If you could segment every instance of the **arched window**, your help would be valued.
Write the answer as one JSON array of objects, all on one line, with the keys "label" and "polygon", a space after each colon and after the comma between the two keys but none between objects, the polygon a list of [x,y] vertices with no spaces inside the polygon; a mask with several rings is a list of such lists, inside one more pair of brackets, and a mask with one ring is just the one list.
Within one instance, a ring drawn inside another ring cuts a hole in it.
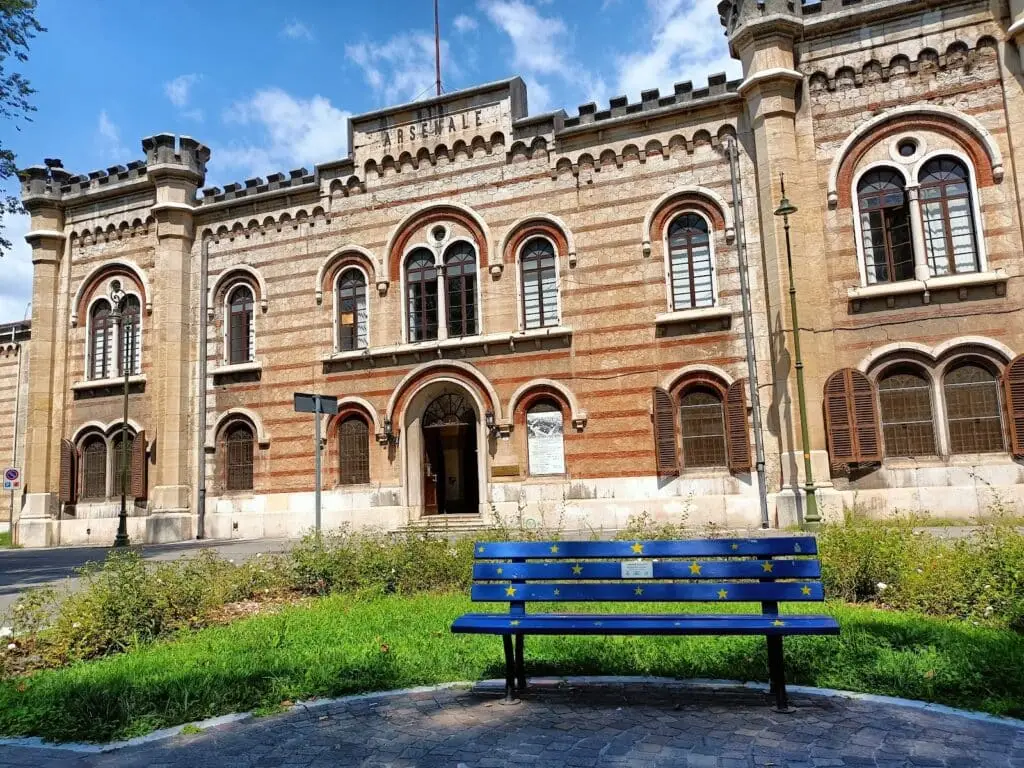
[{"label": "arched window", "polygon": [[881,419],[886,455],[890,457],[911,457],[932,456],[936,455],[936,444],[929,379],[916,367],[899,366],[888,370],[879,381],[878,386]]},{"label": "arched window", "polygon": [[1005,448],[999,393],[998,377],[986,367],[974,362],[966,362],[955,367],[945,375],[944,392],[947,414],[951,452],[955,454],[969,453],[1002,452]]},{"label": "arched window", "polygon": [[475,251],[469,243],[459,241],[447,248],[444,258],[448,322],[447,327],[449,338],[477,334],[476,293],[476,266]]},{"label": "arched window", "polygon": [[87,437],[81,446],[81,500],[98,500],[106,498],[107,494],[107,442],[102,436],[94,434]]},{"label": "arched window", "polygon": [[712,387],[698,386],[687,390],[680,396],[680,427],[682,442],[683,465],[687,467],[727,467],[727,450],[724,411],[721,393]]},{"label": "arched window", "polygon": [[139,299],[133,295],[127,295],[124,300],[122,307],[121,352],[119,358],[119,375],[123,376],[125,372],[125,361],[128,361],[129,375],[137,375],[141,373],[141,316]]},{"label": "arched window", "polygon": [[115,331],[111,314],[111,305],[105,298],[95,302],[90,310],[89,327],[89,365],[88,378],[93,379],[104,379],[112,376],[114,369],[114,335]]},{"label": "arched window", "polygon": [[556,255],[550,242],[543,238],[533,238],[523,246],[520,259],[523,315],[524,327],[528,329],[559,325],[558,308],[558,291],[556,261]]},{"label": "arched window", "polygon": [[908,202],[903,177],[895,171],[885,167],[865,174],[857,185],[863,253],[867,283],[872,284],[914,279],[914,261]]},{"label": "arched window", "polygon": [[529,407],[526,414],[528,465],[529,474],[533,476],[542,475],[557,475],[565,473],[564,452],[564,420],[562,410],[556,401],[546,398],[536,402]]},{"label": "arched window", "polygon": [[[129,431],[126,440],[122,441],[122,432],[119,428],[113,436],[111,448],[112,452],[111,461],[111,475],[113,483],[110,493],[114,496],[120,496],[123,479],[126,494],[131,496],[131,466],[134,441],[134,435]],[[121,449],[124,444],[124,450]]]},{"label": "arched window", "polygon": [[369,483],[369,428],[367,423],[363,418],[353,415],[344,419],[341,423],[338,430],[339,440],[339,481],[341,485]]},{"label": "arched window", "polygon": [[232,364],[239,364],[254,361],[254,353],[255,331],[253,321],[253,294],[248,285],[239,285],[229,294],[228,303],[228,329],[227,334],[228,362]]},{"label": "arched window", "polygon": [[225,472],[226,490],[253,490],[253,465],[254,447],[253,432],[250,426],[243,422],[233,422],[226,428],[224,441],[225,459]]},{"label": "arched window", "polygon": [[711,246],[707,221],[696,213],[684,213],[673,220],[668,231],[668,246],[673,310],[677,311],[696,308],[713,306],[715,302],[712,271]]},{"label": "arched window", "polygon": [[337,289],[338,332],[338,349],[344,352],[368,347],[368,323],[366,278],[359,269],[349,269],[340,274]]},{"label": "arched window", "polygon": [[922,169],[919,178],[926,253],[930,272],[933,276],[979,271],[978,254],[968,171],[962,162],[953,158],[941,157],[930,161]]},{"label": "arched window", "polygon": [[406,292],[409,341],[413,342],[436,339],[438,335],[438,315],[437,270],[432,253],[424,247],[413,251],[406,260]]}]

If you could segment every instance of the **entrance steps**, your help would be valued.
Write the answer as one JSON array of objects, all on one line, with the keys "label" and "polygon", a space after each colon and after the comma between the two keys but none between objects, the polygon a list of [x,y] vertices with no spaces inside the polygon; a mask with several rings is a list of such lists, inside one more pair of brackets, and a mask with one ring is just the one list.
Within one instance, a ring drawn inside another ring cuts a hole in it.
[{"label": "entrance steps", "polygon": [[488,522],[479,514],[440,514],[427,516],[415,521],[411,522],[406,526],[406,530],[416,532],[426,532],[434,534],[461,533],[469,533],[488,528]]}]

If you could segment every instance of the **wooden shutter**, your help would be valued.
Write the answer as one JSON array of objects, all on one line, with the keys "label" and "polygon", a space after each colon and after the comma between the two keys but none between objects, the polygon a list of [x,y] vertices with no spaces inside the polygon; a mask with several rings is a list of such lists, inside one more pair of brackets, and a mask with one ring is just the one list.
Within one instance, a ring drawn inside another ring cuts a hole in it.
[{"label": "wooden shutter", "polygon": [[854,369],[843,369],[833,374],[826,382],[824,390],[824,403],[827,443],[832,466],[881,462],[882,456],[880,430],[875,402],[874,386],[864,374]]},{"label": "wooden shutter", "polygon": [[59,502],[66,504],[74,503],[75,469],[75,449],[70,440],[62,439],[60,447],[60,467],[59,490]]},{"label": "wooden shutter", "polygon": [[749,472],[752,468],[752,456],[747,418],[747,405],[745,380],[739,380],[730,385],[727,390],[725,400],[725,414],[727,445],[727,459],[730,472]]},{"label": "wooden shutter", "polygon": [[1012,456],[1024,456],[1024,354],[1014,359],[1007,367],[1002,376],[1011,450]]},{"label": "wooden shutter", "polygon": [[147,497],[146,435],[144,429],[138,433],[133,441],[130,460],[130,495],[139,501]]},{"label": "wooden shutter", "polygon": [[657,475],[661,479],[679,476],[679,467],[675,423],[675,409],[671,395],[665,390],[655,386],[652,391],[653,407],[653,418],[656,454]]}]

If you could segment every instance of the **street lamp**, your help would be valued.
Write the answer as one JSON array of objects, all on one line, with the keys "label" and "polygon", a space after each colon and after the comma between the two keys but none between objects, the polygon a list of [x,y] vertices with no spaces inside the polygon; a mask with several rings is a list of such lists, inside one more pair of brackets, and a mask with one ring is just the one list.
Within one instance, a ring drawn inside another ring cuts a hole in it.
[{"label": "street lamp", "polygon": [[792,259],[789,216],[796,213],[798,209],[786,198],[785,192],[784,173],[780,178],[782,199],[773,215],[782,217],[784,226],[790,298],[798,400],[803,455],[805,471],[806,513],[803,521],[808,524],[815,524],[820,522],[813,476],[808,430],[804,374],[804,367],[801,354],[800,335]]},{"label": "street lamp", "polygon": [[120,469],[120,507],[118,528],[113,547],[126,547],[130,545],[127,529],[127,485],[128,463],[127,448],[128,424],[129,382],[132,365],[133,350],[130,348],[132,339],[130,315],[125,312],[125,301],[127,297],[118,279],[111,282],[109,295],[113,306],[112,317],[117,328],[122,330],[120,342],[120,358],[124,376],[123,391],[123,414],[121,434]]}]

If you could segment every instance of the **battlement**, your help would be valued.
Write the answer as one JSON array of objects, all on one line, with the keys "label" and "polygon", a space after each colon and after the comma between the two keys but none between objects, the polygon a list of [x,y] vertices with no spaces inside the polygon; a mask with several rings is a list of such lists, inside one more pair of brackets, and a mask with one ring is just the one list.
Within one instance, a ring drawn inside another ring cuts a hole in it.
[{"label": "battlement", "polygon": [[146,166],[179,166],[201,177],[205,177],[206,165],[211,155],[209,148],[190,137],[186,136],[177,137],[173,134],[164,133],[144,138],[141,145],[146,155]]},{"label": "battlement", "polygon": [[841,13],[847,14],[868,6],[891,6],[901,4],[900,0],[853,0],[722,0],[718,6],[720,20],[728,36],[732,36],[736,30],[751,22],[756,22],[770,17],[789,16],[801,22],[805,20],[809,21]]},{"label": "battlement", "polygon": [[643,91],[639,102],[629,104],[626,96],[615,97],[610,100],[608,109],[598,111],[596,104],[592,102],[578,106],[578,115],[564,119],[564,129],[573,128],[596,122],[645,113],[664,108],[683,105],[698,105],[700,101],[737,91],[742,79],[729,81],[723,72],[709,75],[707,87],[695,89],[690,81],[675,84],[671,95],[661,96],[658,88]]},{"label": "battlement", "polygon": [[269,174],[265,180],[261,177],[250,178],[241,183],[233,183],[227,184],[222,188],[216,186],[204,188],[200,204],[206,204],[239,199],[254,195],[313,183],[316,179],[316,173],[311,173],[305,168],[298,168],[290,171],[287,176],[283,173],[277,173]]}]

